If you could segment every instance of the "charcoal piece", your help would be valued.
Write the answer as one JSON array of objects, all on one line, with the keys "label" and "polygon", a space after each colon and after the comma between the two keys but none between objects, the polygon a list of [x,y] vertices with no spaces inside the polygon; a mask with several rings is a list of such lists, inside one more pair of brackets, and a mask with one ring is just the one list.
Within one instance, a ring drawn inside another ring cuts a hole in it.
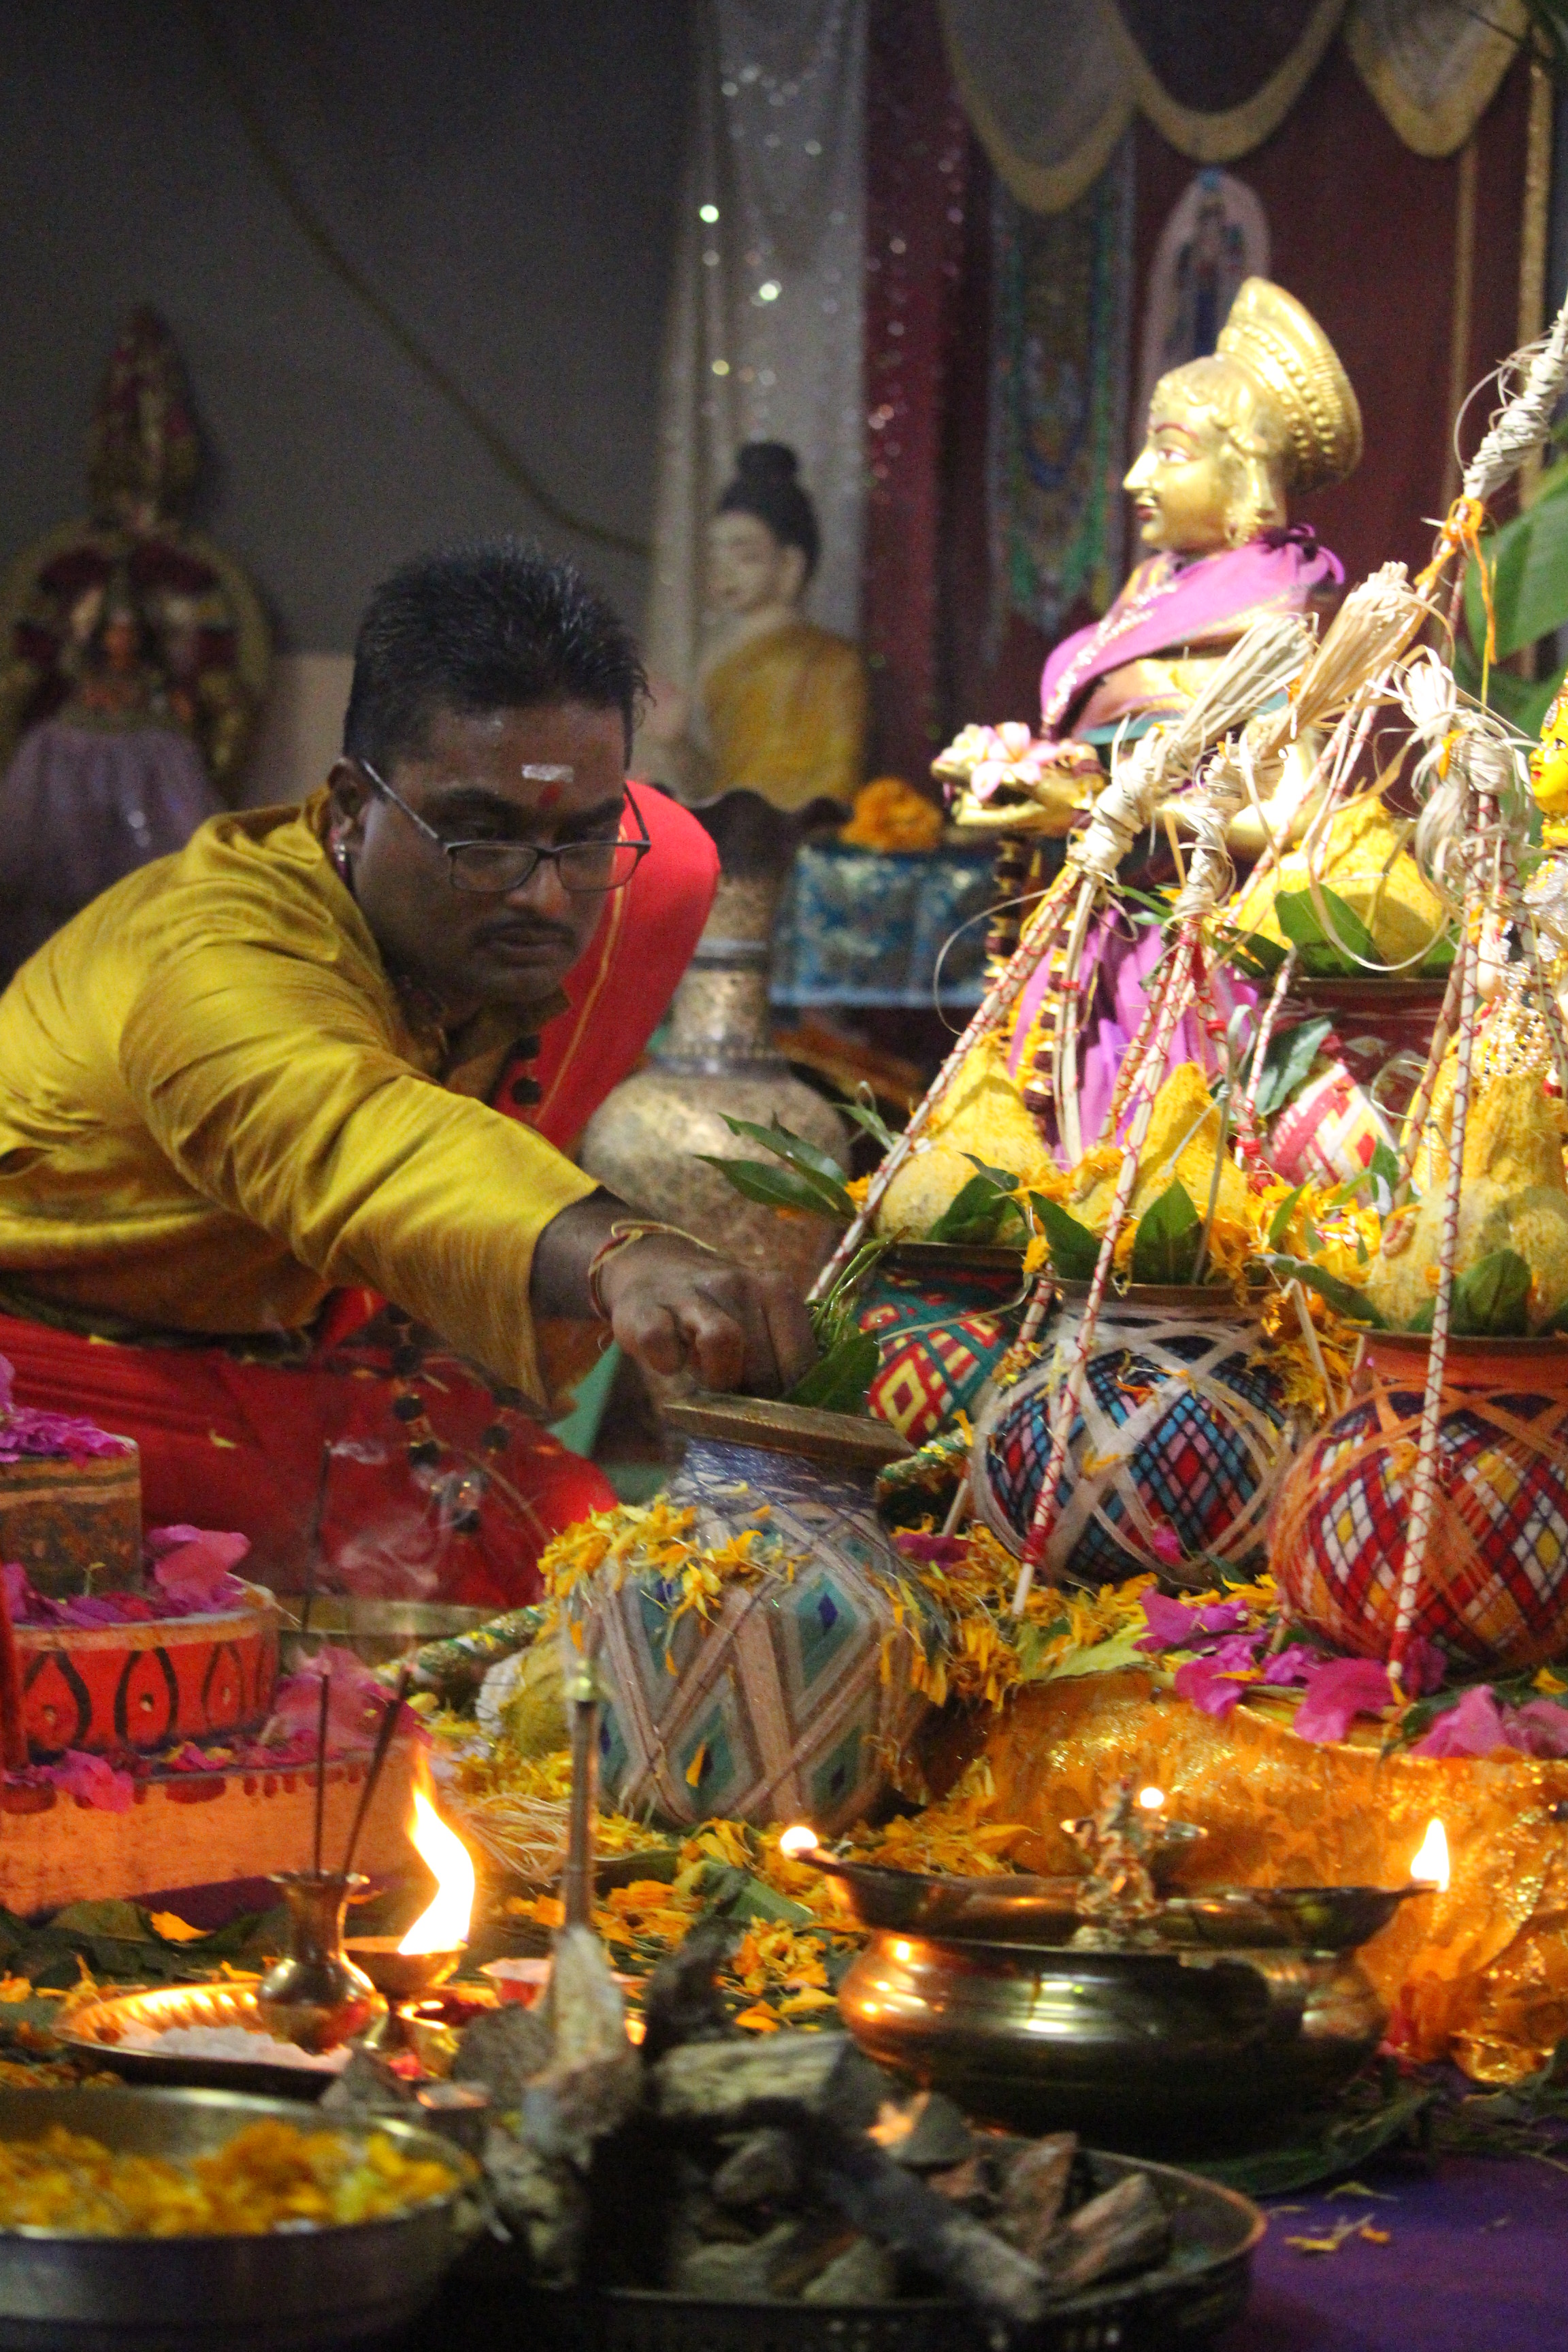
[{"label": "charcoal piece", "polygon": [[1047,2307],[1047,2284],[1045,2271],[913,2173],[897,2164],[861,2132],[847,2132],[825,2122],[813,2128],[809,2171],[815,2192],[855,2227],[982,2310],[1013,2325],[1032,2325]]},{"label": "charcoal piece", "polygon": [[817,2119],[862,2132],[874,2121],[887,2095],[887,2080],[844,2033],[782,2032],[754,2040],[689,2043],[669,2051],[651,2068],[653,2109],[666,2123],[706,2125],[719,2131]]},{"label": "charcoal piece", "polygon": [[982,2155],[976,2150],[962,2163],[946,2169],[925,2175],[929,2186],[952,2202],[988,2212],[995,2201],[991,2192],[987,2170]]},{"label": "charcoal piece", "polygon": [[921,2092],[907,2108],[910,2126],[908,2132],[893,2139],[881,2141],[888,2152],[899,2164],[914,2170],[943,2170],[961,2164],[974,2151],[975,2141],[958,2105],[941,2093]]},{"label": "charcoal piece", "polygon": [[552,2057],[552,2042],[548,2024],[541,2011],[510,2003],[475,2019],[461,2036],[452,2072],[453,2080],[481,2083],[489,2092],[497,2111],[513,2111],[521,2105],[524,2085],[545,2071]]},{"label": "charcoal piece", "polygon": [[1140,2171],[1126,2176],[1114,2186],[1079,2208],[1058,2233],[1043,2258],[1054,2297],[1083,2292],[1090,2285],[1154,2265],[1168,2253],[1171,2239],[1169,2219],[1147,2175]]},{"label": "charcoal piece", "polygon": [[629,2043],[616,2055],[552,2069],[525,2085],[521,2097],[522,2135],[546,2158],[564,2158],[584,2171],[591,2165],[595,2145],[620,2129],[634,2116],[640,2103],[642,2078],[635,2052]]},{"label": "charcoal piece", "polygon": [[1032,2260],[1040,2261],[1058,2222],[1068,2191],[1077,2148],[1076,2134],[1065,2133],[1045,2137],[1026,2148],[1009,2167],[1001,2191],[1000,2210],[994,2223],[998,2232]]},{"label": "charcoal piece", "polygon": [[803,2290],[802,2301],[834,2305],[849,2305],[889,2301],[896,2295],[899,2283],[899,2263],[893,2253],[862,2234],[824,2268]]},{"label": "charcoal piece", "polygon": [[585,2185],[567,2163],[546,2158],[502,2126],[491,2129],[485,2147],[484,2170],[500,2222],[527,2246],[531,2273],[547,2285],[571,2285],[578,2279],[590,2224],[590,2201]]},{"label": "charcoal piece", "polygon": [[660,1961],[649,1978],[645,1997],[643,2057],[651,2065],[671,2049],[688,2043],[737,2038],[737,2030],[731,2024],[715,1981],[717,1970],[738,1938],[739,1931],[733,1924],[710,1917],[699,1921],[678,1948]]},{"label": "charcoal piece", "polygon": [[773,2261],[772,2272],[772,2294],[784,2299],[800,2299],[814,2283],[854,2242],[854,2233],[838,2217],[815,2210],[797,2218],[789,2240]]},{"label": "charcoal piece", "polygon": [[801,2176],[799,2155],[791,2134],[775,2126],[752,2133],[735,2144],[713,2176],[710,2184],[712,2197],[721,2205],[741,2209],[788,2200],[799,2189]]},{"label": "charcoal piece", "polygon": [[795,2224],[783,2221],[762,2237],[742,2244],[698,2244],[680,2252],[671,2263],[668,2275],[668,2285],[672,2292],[714,2301],[749,2301],[768,2298],[775,2294],[774,2272],[795,2234]]}]

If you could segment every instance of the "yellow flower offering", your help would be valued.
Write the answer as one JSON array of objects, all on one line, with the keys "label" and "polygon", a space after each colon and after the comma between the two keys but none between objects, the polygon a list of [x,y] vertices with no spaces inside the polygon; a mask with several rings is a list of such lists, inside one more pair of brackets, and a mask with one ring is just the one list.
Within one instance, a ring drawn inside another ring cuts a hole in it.
[{"label": "yellow flower offering", "polygon": [[1381,796],[1370,793],[1347,802],[1329,824],[1324,840],[1310,850],[1295,850],[1240,893],[1228,908],[1229,919],[1242,934],[1255,933],[1281,946],[1288,944],[1275,911],[1277,897],[1309,890],[1313,880],[1333,891],[1363,922],[1385,966],[1405,965],[1436,946],[1447,929],[1447,910],[1405,845],[1413,825],[1389,814]]},{"label": "yellow flower offering", "polygon": [[844,844],[886,854],[933,851],[941,841],[944,822],[942,809],[899,777],[886,776],[868,782],[856,795],[851,819],[840,829],[839,839]]},{"label": "yellow flower offering", "polygon": [[217,2153],[181,2164],[141,2154],[115,2153],[100,2142],[53,2125],[37,2139],[0,2141],[0,2229],[36,2228],[68,2235],[163,2238],[194,2235],[257,2235],[300,2224],[324,2228],[387,2218],[453,2193],[459,2179],[445,2163],[406,2156],[386,2133],[374,2133],[363,2141],[332,2130],[307,2131],[279,2121],[266,2121],[242,2129]]}]

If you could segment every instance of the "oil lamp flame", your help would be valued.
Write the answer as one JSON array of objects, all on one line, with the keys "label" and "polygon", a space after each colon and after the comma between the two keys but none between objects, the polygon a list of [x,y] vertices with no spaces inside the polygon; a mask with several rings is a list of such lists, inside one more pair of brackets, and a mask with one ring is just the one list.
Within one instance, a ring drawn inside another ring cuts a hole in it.
[{"label": "oil lamp flame", "polygon": [[819,1843],[816,1834],[808,1824],[797,1823],[786,1828],[780,1836],[780,1853],[791,1858],[797,1857],[815,1850]]},{"label": "oil lamp flame", "polygon": [[1161,1810],[1166,1801],[1165,1793],[1162,1789],[1151,1784],[1140,1790],[1137,1801],[1141,1808],[1152,1811]]},{"label": "oil lamp flame", "polygon": [[1409,1875],[1413,1881],[1432,1886],[1437,1891],[1446,1891],[1449,1885],[1450,1867],[1447,1840],[1440,1819],[1435,1818],[1429,1822],[1425,1837],[1411,1864]]},{"label": "oil lamp flame", "polygon": [[404,1954],[457,1950],[468,1938],[476,1886],[475,1865],[461,1840],[441,1818],[420,1790],[414,1792],[414,1817],[408,1832],[412,1843],[438,1882],[436,1896],[403,1938],[397,1949]]}]

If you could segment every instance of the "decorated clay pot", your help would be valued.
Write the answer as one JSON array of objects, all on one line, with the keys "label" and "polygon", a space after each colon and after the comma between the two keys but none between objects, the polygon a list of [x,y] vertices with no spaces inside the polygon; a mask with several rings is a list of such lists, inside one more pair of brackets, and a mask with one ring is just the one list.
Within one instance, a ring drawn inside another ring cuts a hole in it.
[{"label": "decorated clay pot", "polygon": [[[1098,1318],[1060,1492],[1060,1511],[1046,1557],[1049,1573],[1090,1584],[1152,1571],[1173,1582],[1206,1587],[1221,1566],[1233,1572],[1262,1564],[1265,1525],[1297,1433],[1280,1377],[1269,1359],[1258,1320],[1222,1288],[1133,1286],[1123,1296],[1107,1296]],[[1021,1552],[1037,1507],[1050,1443],[1050,1421],[1082,1323],[1088,1283],[1063,1283],[1059,1310],[1046,1330],[1040,1360],[1015,1383],[994,1393],[978,1421],[972,1457],[972,1491],[984,1519],[1015,1553]]]},{"label": "decorated clay pot", "polygon": [[69,1749],[98,1752],[152,1751],[188,1739],[218,1739],[259,1727],[270,1711],[278,1675],[279,1609],[269,1592],[247,1584],[246,1601],[222,1612],[107,1626],[18,1625],[16,1634],[23,1687],[23,1717],[31,1756],[42,1761]]},{"label": "decorated clay pot", "polygon": [[1270,1123],[1268,1151],[1269,1164],[1290,1183],[1310,1181],[1333,1184],[1354,1181],[1369,1164],[1379,1144],[1395,1150],[1400,1126],[1420,1076],[1446,989],[1446,978],[1387,979],[1367,976],[1355,979],[1298,979],[1293,991],[1312,1013],[1327,1013],[1335,1021],[1331,1060]]},{"label": "decorated clay pot", "polygon": [[868,1408],[917,1448],[951,1427],[961,1411],[972,1412],[1022,1321],[1025,1290],[1020,1253],[1001,1249],[966,1249],[947,1244],[913,1243],[893,1248],[876,1266],[859,1308],[859,1328],[879,1341],[879,1365],[868,1394]]},{"label": "decorated clay pot", "polygon": [[776,1571],[726,1584],[706,1623],[693,1612],[675,1615],[680,1591],[654,1574],[626,1579],[617,1591],[600,1575],[572,1597],[613,1694],[600,1727],[603,1801],[632,1815],[650,1810],[678,1826],[721,1815],[760,1822],[803,1820],[832,1834],[859,1820],[886,1786],[891,1760],[914,1730],[926,1704],[909,1691],[912,1635],[900,1620],[893,1587],[908,1574],[874,1510],[877,1468],[905,1449],[897,1435],[878,1422],[742,1399],[714,1398],[667,1406],[667,1416],[689,1435],[686,1458],[665,1496],[670,1507],[696,1507],[692,1540],[711,1548],[759,1528],[758,1507],[770,1507],[762,1527],[781,1549]]},{"label": "decorated clay pot", "polygon": [[[1439,1427],[1436,1507],[1413,1629],[1458,1656],[1496,1667],[1527,1667],[1558,1656],[1568,1644],[1568,1341],[1543,1337],[1528,1339],[1448,1339]],[[1370,1334],[1352,1402],[1301,1454],[1282,1486],[1272,1535],[1271,1567],[1291,1614],[1346,1651],[1383,1659],[1389,1652],[1403,1569],[1426,1375],[1428,1343],[1424,1336]]]}]

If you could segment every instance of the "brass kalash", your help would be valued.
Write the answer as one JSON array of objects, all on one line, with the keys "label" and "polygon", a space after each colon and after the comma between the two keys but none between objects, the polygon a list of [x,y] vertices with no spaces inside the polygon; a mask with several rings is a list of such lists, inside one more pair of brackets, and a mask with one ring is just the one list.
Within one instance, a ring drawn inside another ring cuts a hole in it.
[{"label": "brass kalash", "polygon": [[1367,2062],[1382,2040],[1387,2013],[1354,1954],[1410,1896],[1435,1891],[1436,1877],[1399,1888],[1171,1888],[1173,1868],[1199,1832],[1165,1819],[1162,1792],[1121,1785],[1091,1818],[1063,1824],[1089,1858],[1086,1878],[942,1878],[838,1862],[824,1852],[804,1854],[838,1880],[858,1916],[874,1931],[839,1991],[845,2021],[868,2053],[954,2098],[973,2116],[1035,2132],[1074,2127],[1097,2145],[1132,2154],[1240,2146],[1329,2102]]}]

